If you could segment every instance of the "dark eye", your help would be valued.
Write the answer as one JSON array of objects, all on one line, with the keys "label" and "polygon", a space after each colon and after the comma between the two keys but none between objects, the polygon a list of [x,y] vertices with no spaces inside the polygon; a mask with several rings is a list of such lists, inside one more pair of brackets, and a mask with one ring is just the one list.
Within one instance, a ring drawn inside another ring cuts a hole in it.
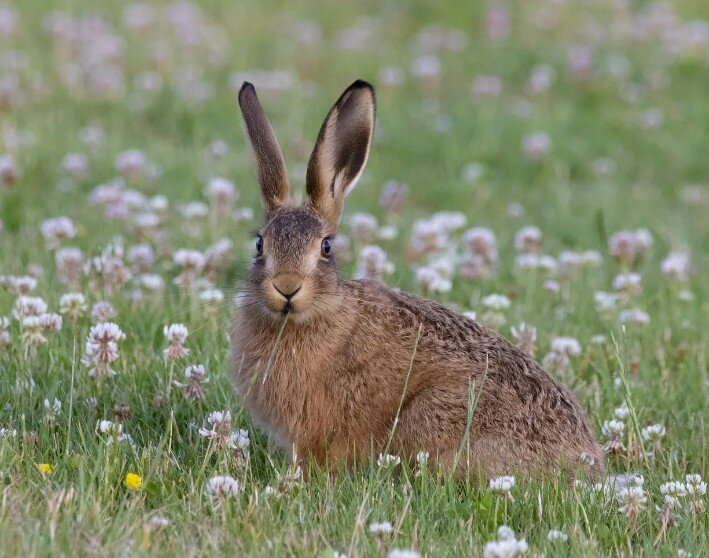
[{"label": "dark eye", "polygon": [[332,248],[332,244],[330,239],[326,238],[324,239],[323,239],[321,247],[322,251],[322,255],[326,257],[330,254]]},{"label": "dark eye", "polygon": [[263,240],[262,236],[259,235],[256,241],[256,248],[258,256],[262,255],[263,249]]}]

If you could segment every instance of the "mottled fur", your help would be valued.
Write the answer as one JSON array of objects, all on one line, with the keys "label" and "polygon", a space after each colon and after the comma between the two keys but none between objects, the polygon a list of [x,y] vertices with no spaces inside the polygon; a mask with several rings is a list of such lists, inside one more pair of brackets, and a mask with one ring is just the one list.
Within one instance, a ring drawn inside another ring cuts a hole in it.
[{"label": "mottled fur", "polygon": [[[267,220],[262,230],[263,252],[254,259],[236,317],[233,352],[237,388],[255,422],[264,428],[277,443],[299,459],[323,465],[337,463],[351,464],[386,451],[413,461],[418,451],[428,451],[433,459],[459,476],[554,473],[564,470],[573,476],[580,467],[597,477],[603,473],[603,455],[587,417],[572,392],[551,377],[541,366],[498,334],[431,300],[394,291],[374,281],[341,281],[333,257],[320,249],[323,238],[333,233],[333,214],[322,207],[341,208],[344,197],[363,168],[372,134],[360,131],[356,135],[341,134],[360,155],[328,162],[327,172],[336,177],[332,191],[308,184],[309,200],[303,208],[266,200]],[[374,96],[370,85],[356,81],[333,107],[323,127],[332,126],[331,119],[340,113],[339,127],[370,120],[373,128]],[[343,153],[343,145],[320,145],[341,140],[324,138],[322,130],[315,150]],[[343,98],[359,99],[346,118],[338,111]],[[582,452],[596,462],[590,467],[581,462]],[[284,186],[262,188],[265,197]],[[327,171],[314,168],[314,176],[325,176]],[[324,200],[319,196],[332,196],[335,202]],[[358,95],[346,95],[354,88]]]}]

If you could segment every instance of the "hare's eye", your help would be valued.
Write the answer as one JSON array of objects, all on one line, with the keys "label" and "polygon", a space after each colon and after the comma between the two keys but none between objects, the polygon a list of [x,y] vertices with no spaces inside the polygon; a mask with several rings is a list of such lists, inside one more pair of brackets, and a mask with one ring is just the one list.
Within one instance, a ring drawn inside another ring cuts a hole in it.
[{"label": "hare's eye", "polygon": [[322,255],[326,257],[330,254],[332,248],[332,244],[330,239],[326,238],[322,241],[321,249],[322,251]]},{"label": "hare's eye", "polygon": [[258,256],[262,255],[263,249],[263,240],[262,236],[259,235],[256,241],[256,248]]}]

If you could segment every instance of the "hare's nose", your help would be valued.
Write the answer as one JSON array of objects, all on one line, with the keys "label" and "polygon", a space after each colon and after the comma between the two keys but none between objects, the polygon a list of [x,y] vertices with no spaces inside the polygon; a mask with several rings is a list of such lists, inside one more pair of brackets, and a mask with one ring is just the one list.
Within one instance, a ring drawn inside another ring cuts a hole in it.
[{"label": "hare's nose", "polygon": [[289,300],[301,289],[302,283],[299,276],[290,274],[283,274],[273,279],[272,283],[274,288],[285,298]]}]

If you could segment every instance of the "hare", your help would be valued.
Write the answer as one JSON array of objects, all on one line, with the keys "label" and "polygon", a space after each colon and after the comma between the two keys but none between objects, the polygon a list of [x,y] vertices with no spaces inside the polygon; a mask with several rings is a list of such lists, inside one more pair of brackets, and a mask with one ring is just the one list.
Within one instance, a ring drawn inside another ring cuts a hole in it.
[{"label": "hare", "polygon": [[437,465],[461,478],[481,478],[505,474],[536,475],[585,472],[597,477],[604,473],[603,455],[588,418],[571,391],[554,379],[535,361],[498,334],[434,301],[390,289],[375,280],[343,280],[338,273],[333,245],[347,194],[353,189],[367,161],[375,123],[375,94],[372,85],[358,80],[348,87],[330,110],[322,126],[307,167],[305,204],[297,207],[291,199],[285,164],[278,144],[252,84],[244,83],[237,97],[253,153],[266,221],[256,239],[253,260],[237,306],[232,351],[236,388],[255,423],[265,429],[270,438],[300,462],[321,466],[352,465],[386,452],[414,463],[418,452],[425,451]]}]

